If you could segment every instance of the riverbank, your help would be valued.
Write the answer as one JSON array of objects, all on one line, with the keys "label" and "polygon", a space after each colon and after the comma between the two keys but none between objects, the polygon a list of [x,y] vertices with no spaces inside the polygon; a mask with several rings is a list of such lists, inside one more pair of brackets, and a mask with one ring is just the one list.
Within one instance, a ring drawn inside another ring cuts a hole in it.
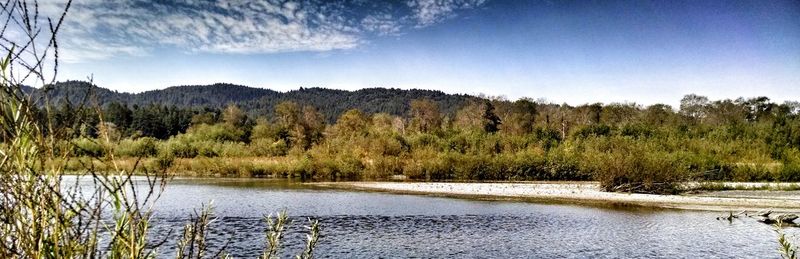
[{"label": "riverbank", "polygon": [[[714,191],[677,195],[663,195],[602,192],[597,182],[534,182],[512,183],[446,183],[368,182],[325,182],[323,183],[308,183],[312,185],[349,190],[375,191],[404,194],[416,194],[463,198],[498,200],[514,200],[525,201],[620,206],[637,206],[697,210],[728,211],[751,211],[771,209],[775,211],[790,212],[800,212],[800,191],[745,190]],[[746,183],[750,185],[757,185],[760,183]]]}]

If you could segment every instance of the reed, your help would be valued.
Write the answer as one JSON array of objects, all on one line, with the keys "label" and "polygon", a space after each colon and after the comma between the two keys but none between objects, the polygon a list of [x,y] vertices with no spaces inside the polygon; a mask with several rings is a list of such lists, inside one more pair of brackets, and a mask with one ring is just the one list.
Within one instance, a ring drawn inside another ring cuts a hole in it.
[{"label": "reed", "polygon": [[[162,154],[152,159],[151,166],[145,166],[142,157],[155,155],[155,145],[152,139],[139,139],[130,150],[116,150],[118,137],[101,126],[96,137],[88,138],[85,133],[52,126],[55,118],[49,109],[48,88],[55,80],[46,74],[56,75],[58,65],[57,33],[71,5],[71,1],[66,1],[62,14],[56,19],[42,22],[37,1],[7,0],[2,3],[0,18],[5,24],[0,32],[0,45],[7,53],[0,61],[0,179],[0,246],[0,258],[156,258],[158,249],[166,240],[149,240],[154,206],[166,187],[169,179],[167,173],[174,160],[173,154]],[[203,207],[191,217],[178,244],[177,258],[207,258],[209,245],[205,238],[213,218],[211,205]],[[306,249],[301,254],[303,258],[311,258],[319,235],[319,224],[314,220]],[[40,99],[36,99],[22,91],[22,85],[31,83],[41,85],[46,92]],[[81,125],[80,117],[60,118],[59,124]],[[105,125],[103,115],[98,105],[90,106],[97,111],[99,125]],[[24,37],[6,37],[6,32],[13,30],[21,31]],[[138,156],[121,162],[116,158],[117,153]],[[91,99],[88,93],[77,106],[82,107]],[[227,257],[223,247],[214,257]],[[38,110],[36,103],[43,103],[44,110]],[[66,176],[67,167],[73,176]]]},{"label": "reed", "polygon": [[798,259],[797,252],[798,248],[791,243],[782,229],[782,223],[779,219],[779,221],[773,225],[774,230],[778,236],[779,251],[782,259]]}]

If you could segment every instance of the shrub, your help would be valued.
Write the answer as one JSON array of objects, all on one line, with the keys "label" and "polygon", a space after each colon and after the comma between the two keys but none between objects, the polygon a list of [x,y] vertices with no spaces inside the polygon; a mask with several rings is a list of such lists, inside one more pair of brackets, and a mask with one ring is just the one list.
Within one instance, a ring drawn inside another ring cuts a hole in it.
[{"label": "shrub", "polygon": [[792,182],[796,182],[800,181],[800,163],[796,162],[792,161],[794,162],[790,162],[783,165],[779,173],[778,179],[779,181]]},{"label": "shrub", "polygon": [[366,158],[364,162],[363,161],[364,166],[363,177],[367,179],[386,179],[393,175],[399,174],[403,174],[403,165],[402,160],[396,157],[386,156],[378,156],[374,157]]},{"label": "shrub", "polygon": [[148,157],[155,156],[158,152],[158,146],[155,138],[149,137],[144,137],[137,139],[125,139],[119,142],[115,151],[115,154],[119,156],[136,157]]},{"label": "shrub", "polygon": [[619,135],[632,137],[637,138],[647,138],[653,136],[653,130],[645,124],[639,123],[632,124],[627,124],[623,126]]},{"label": "shrub", "polygon": [[104,146],[95,139],[85,138],[79,138],[72,141],[73,149],[73,154],[77,156],[81,156],[100,157],[105,155],[105,150]]},{"label": "shrub", "polygon": [[285,156],[289,148],[286,142],[282,139],[275,141],[271,139],[263,138],[253,140],[249,145],[249,149],[252,156],[265,156],[269,157],[280,156]]},{"label": "shrub", "polygon": [[582,128],[575,133],[575,137],[586,138],[592,136],[606,136],[610,135],[611,131],[611,127],[608,126],[604,124],[594,124]]},{"label": "shrub", "polygon": [[202,124],[196,125],[189,129],[186,135],[190,136],[191,139],[199,141],[217,141],[221,142],[226,141],[242,141],[245,135],[244,131],[232,125],[224,123],[214,124],[215,125]]},{"label": "shrub", "polygon": [[590,171],[583,170],[580,166],[579,154],[575,154],[566,148],[565,147],[550,150],[546,155],[546,167],[545,169],[547,173],[536,180],[585,180],[589,179],[591,174]]},{"label": "shrub", "polygon": [[534,131],[533,135],[535,138],[545,150],[558,146],[558,145],[562,140],[560,132],[553,129],[537,127]]},{"label": "shrub", "polygon": [[181,158],[192,158],[198,156],[198,150],[190,141],[185,135],[179,135],[174,137],[173,137],[163,143],[160,149],[160,153],[169,153],[176,157]]},{"label": "shrub", "polygon": [[601,145],[606,147],[587,151],[584,160],[584,167],[592,172],[594,179],[600,182],[601,188],[607,191],[621,191],[643,193],[675,193],[679,191],[679,183],[686,180],[687,174],[683,166],[673,154],[657,150],[647,143],[640,143],[624,138],[612,138],[609,142]]}]

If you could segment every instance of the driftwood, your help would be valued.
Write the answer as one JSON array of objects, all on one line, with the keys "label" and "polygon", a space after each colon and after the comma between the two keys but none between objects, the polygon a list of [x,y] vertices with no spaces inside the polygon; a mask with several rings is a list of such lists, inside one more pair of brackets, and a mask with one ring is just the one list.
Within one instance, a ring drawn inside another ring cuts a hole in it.
[{"label": "driftwood", "polygon": [[731,211],[728,215],[715,218],[718,220],[722,220],[731,221],[731,222],[735,219],[739,219],[742,214],[747,217],[756,219],[759,222],[767,224],[779,224],[782,226],[796,227],[800,227],[800,222],[794,222],[800,218],[797,214],[785,213],[773,214],[773,210],[764,210],[750,213],[743,211],[735,214]]},{"label": "driftwood", "polygon": [[797,223],[793,222],[797,219],[798,219],[798,215],[794,214],[779,214],[772,216],[768,216],[771,214],[767,214],[767,216],[760,216],[757,220],[760,222],[767,224],[783,223],[791,225],[795,225]]}]

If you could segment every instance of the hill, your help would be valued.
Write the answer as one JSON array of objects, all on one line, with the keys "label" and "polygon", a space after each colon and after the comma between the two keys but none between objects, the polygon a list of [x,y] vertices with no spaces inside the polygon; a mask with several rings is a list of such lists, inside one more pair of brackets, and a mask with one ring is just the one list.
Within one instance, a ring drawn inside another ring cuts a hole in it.
[{"label": "hill", "polygon": [[[291,101],[304,105],[313,105],[324,115],[328,122],[333,122],[344,111],[355,108],[367,113],[386,113],[394,115],[407,115],[410,109],[409,104],[412,99],[426,98],[437,102],[443,114],[454,114],[457,109],[476,97],[465,95],[449,94],[439,91],[414,89],[410,90],[379,88],[371,88],[352,91],[318,88],[303,88],[286,92],[280,92],[272,90],[225,83],[220,83],[209,85],[187,85],[170,87],[165,89],[147,91],[140,93],[129,93],[114,91],[82,81],[66,81],[54,84],[48,94],[52,104],[56,105],[68,101],[73,104],[81,103],[85,99],[88,104],[97,104],[104,106],[114,102],[133,106],[143,106],[154,104],[187,108],[220,108],[232,103],[237,105],[251,115],[260,116],[270,115],[276,104],[285,101]],[[33,89],[34,97],[43,97],[42,89]]]}]

